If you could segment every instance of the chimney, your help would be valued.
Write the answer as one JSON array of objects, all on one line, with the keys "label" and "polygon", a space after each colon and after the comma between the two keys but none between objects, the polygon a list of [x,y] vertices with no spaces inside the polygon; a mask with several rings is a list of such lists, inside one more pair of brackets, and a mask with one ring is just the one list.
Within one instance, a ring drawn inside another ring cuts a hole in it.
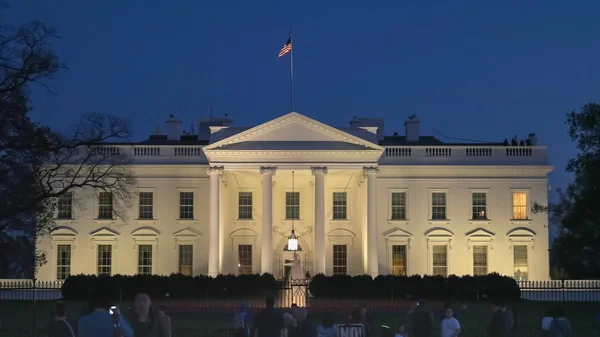
[{"label": "chimney", "polygon": [[182,134],[182,130],[181,128],[182,122],[176,119],[174,115],[172,113],[167,121],[166,120],[167,126],[167,139],[170,140],[180,140]]},{"label": "chimney", "polygon": [[162,135],[162,131],[161,130],[160,125],[157,125],[155,130],[155,134],[153,135]]},{"label": "chimney", "polygon": [[535,133],[531,133],[528,135],[528,139],[532,146],[537,146],[538,144],[538,139]]},{"label": "chimney", "polygon": [[414,113],[412,116],[408,117],[408,119],[404,122],[405,130],[405,135],[406,141],[412,142],[416,142],[419,141],[419,126],[420,122],[416,115]]}]

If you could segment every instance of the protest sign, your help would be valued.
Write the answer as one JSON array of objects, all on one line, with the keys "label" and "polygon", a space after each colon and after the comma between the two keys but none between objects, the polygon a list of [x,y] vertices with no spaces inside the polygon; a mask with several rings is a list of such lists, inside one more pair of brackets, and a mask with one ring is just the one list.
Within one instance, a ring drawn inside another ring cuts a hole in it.
[{"label": "protest sign", "polygon": [[338,336],[341,337],[365,337],[364,325],[362,324],[341,324],[339,325],[338,326]]}]

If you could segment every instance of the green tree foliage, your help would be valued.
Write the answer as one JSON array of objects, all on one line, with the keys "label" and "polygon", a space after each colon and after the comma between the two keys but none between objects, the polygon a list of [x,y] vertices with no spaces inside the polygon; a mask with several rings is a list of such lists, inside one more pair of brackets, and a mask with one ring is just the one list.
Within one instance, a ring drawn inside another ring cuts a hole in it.
[{"label": "green tree foliage", "polygon": [[568,134],[573,141],[577,143],[578,155],[569,161],[566,170],[574,174],[574,179],[565,190],[559,190],[559,202],[547,207],[536,205],[533,210],[540,212],[548,211],[560,228],[560,232],[552,247],[552,257],[557,263],[559,268],[571,278],[576,279],[600,279],[600,141],[600,104],[590,103],[582,107],[579,112],[573,111],[567,115]]}]

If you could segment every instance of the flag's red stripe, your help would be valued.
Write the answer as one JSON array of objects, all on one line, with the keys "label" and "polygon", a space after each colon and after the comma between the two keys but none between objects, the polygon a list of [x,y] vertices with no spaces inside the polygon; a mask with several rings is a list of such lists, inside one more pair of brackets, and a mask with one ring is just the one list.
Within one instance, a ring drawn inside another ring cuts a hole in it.
[{"label": "flag's red stripe", "polygon": [[282,57],[283,56],[289,52],[290,52],[292,47],[291,44],[286,44],[281,50],[278,57]]}]

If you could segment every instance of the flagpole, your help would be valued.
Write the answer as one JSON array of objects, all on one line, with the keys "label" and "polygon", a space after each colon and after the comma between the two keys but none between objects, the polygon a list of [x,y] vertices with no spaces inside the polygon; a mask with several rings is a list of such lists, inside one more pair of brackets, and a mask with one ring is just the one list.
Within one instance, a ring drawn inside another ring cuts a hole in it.
[{"label": "flagpole", "polygon": [[290,112],[294,112],[294,90],[293,69],[293,50],[292,35],[292,31],[289,32],[290,46],[291,44],[290,53],[290,104]]}]

